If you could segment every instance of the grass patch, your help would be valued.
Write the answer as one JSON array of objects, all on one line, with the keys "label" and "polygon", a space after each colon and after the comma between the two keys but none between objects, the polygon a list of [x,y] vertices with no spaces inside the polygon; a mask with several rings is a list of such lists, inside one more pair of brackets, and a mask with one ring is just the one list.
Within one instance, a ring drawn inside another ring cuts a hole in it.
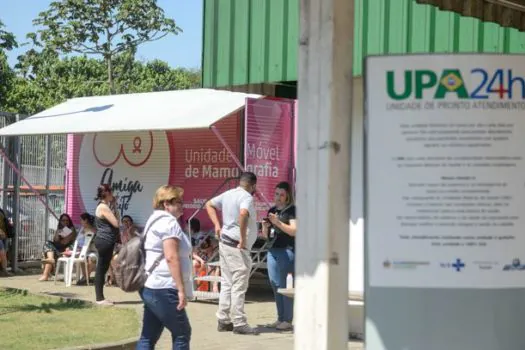
[{"label": "grass patch", "polygon": [[0,349],[40,349],[44,350],[118,341],[138,336],[139,322],[136,312],[130,309],[112,307],[110,308],[98,307],[79,301],[59,299],[33,295],[17,291],[0,289]]}]

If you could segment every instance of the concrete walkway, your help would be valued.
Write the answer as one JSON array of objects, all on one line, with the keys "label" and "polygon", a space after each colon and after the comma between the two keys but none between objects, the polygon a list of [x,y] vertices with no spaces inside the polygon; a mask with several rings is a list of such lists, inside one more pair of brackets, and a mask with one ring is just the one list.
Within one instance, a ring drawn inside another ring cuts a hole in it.
[{"label": "concrete walkway", "polygon": [[[230,333],[220,333],[216,331],[216,320],[215,316],[216,304],[204,302],[191,302],[187,308],[193,331],[191,345],[192,349],[201,350],[220,350],[224,349],[239,350],[259,350],[278,349],[282,350],[293,349],[293,334],[276,332],[269,330],[258,336],[241,336]],[[0,278],[0,287],[8,287],[26,289],[33,293],[45,294],[94,301],[94,286],[85,287],[73,286],[67,289],[61,280],[55,286],[53,282],[37,282],[38,276],[30,275],[5,278]],[[263,325],[275,321],[275,308],[271,295],[268,290],[258,288],[249,292],[247,299],[246,310],[251,325]],[[118,307],[133,307],[141,314],[143,309],[138,293],[125,293],[114,287],[105,288],[105,294],[107,298],[116,302]],[[169,332],[164,331],[156,349],[171,350],[171,338]],[[363,345],[359,342],[349,342],[348,349],[355,350],[363,350]]]}]

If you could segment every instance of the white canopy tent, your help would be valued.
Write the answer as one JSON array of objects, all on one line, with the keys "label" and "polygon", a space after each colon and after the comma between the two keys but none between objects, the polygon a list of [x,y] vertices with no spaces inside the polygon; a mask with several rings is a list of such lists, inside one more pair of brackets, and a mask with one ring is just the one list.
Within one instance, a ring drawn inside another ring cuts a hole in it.
[{"label": "white canopy tent", "polygon": [[[251,94],[210,89],[191,89],[185,90],[74,98],[37,114],[0,129],[0,136],[13,136],[96,133],[115,132],[205,129],[210,128],[223,144],[239,166],[242,166],[213,124],[244,107],[247,98],[261,98],[261,95]],[[16,164],[10,160],[1,145],[0,155],[23,183],[33,192],[51,214],[58,219],[57,215],[54,211],[25,178]],[[17,258],[11,260],[13,269],[17,269]],[[13,216],[18,217],[18,208]],[[14,251],[18,249],[15,242]]]},{"label": "white canopy tent", "polygon": [[68,134],[110,132],[156,130],[174,130],[208,128],[223,118],[243,107],[247,98],[260,98],[260,95],[209,89],[191,89],[185,90],[102,96],[75,98],[8,126],[0,129],[0,135],[5,136],[55,134]]}]

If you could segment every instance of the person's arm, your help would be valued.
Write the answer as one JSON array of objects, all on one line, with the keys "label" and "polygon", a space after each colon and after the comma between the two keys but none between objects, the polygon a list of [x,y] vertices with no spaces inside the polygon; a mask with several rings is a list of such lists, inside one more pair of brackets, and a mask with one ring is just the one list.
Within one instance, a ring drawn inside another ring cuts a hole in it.
[{"label": "person's arm", "polygon": [[297,229],[297,226],[295,210],[295,206],[293,206],[287,210],[288,217],[289,221],[289,225],[282,222],[276,214],[269,214],[269,218],[272,224],[278,229],[292,237],[295,237]]},{"label": "person's arm", "polygon": [[240,204],[240,211],[238,221],[239,219],[240,233],[240,242],[238,247],[241,249],[245,249],[249,217],[250,217],[250,210],[254,204],[254,200],[252,195],[243,199]]},{"label": "person's arm", "polygon": [[297,219],[291,219],[289,224],[286,224],[281,221],[277,218],[277,220],[274,224],[278,229],[292,237],[295,237],[297,229],[296,220]]},{"label": "person's arm", "polygon": [[116,228],[120,228],[119,222],[116,216],[106,204],[100,204],[99,212],[103,218],[104,218],[109,221],[109,222],[112,226]]},{"label": "person's arm", "polygon": [[179,246],[180,242],[179,239],[173,237],[163,240],[163,247],[164,255],[173,279],[178,289],[179,303],[176,309],[181,310],[185,307],[187,302],[184,290],[184,282],[182,276],[183,276],[181,266],[179,250]]},{"label": "person's arm", "polygon": [[67,236],[64,239],[65,242],[64,245],[68,245],[74,242],[77,237],[77,232],[75,228],[76,227],[71,227],[73,228],[70,228],[72,232]]},{"label": "person's arm", "polygon": [[240,239],[238,247],[240,249],[246,249],[246,245],[245,247],[246,241],[248,224],[249,216],[250,215],[248,210],[244,208],[240,210],[239,220],[240,232]]},{"label": "person's arm", "polygon": [[206,210],[208,215],[214,226],[215,234],[217,238],[220,238],[221,231],[221,227],[220,222],[218,218],[217,211],[218,207],[220,209],[222,202],[222,195],[221,195],[209,200],[206,204]]},{"label": "person's arm", "polygon": [[57,229],[55,232],[54,236],[53,237],[53,242],[58,243],[60,243],[61,239],[60,234],[59,236],[59,231],[61,231]]}]

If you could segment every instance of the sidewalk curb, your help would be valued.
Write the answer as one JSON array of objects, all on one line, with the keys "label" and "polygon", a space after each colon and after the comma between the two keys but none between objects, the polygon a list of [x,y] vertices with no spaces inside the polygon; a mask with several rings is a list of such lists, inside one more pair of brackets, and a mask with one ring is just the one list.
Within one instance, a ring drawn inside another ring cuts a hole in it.
[{"label": "sidewalk curb", "polygon": [[[133,337],[122,340],[113,342],[95,344],[81,345],[79,346],[62,348],[52,349],[55,350],[132,350],[136,347],[139,337]],[[82,299],[70,298],[60,296],[44,294],[45,293],[31,293],[28,289],[8,287],[0,287],[0,289],[11,292],[24,295],[28,295],[30,294],[60,300],[67,303],[71,303],[81,305],[88,305],[97,306],[94,302],[87,301]]]},{"label": "sidewalk curb", "polygon": [[73,347],[54,349],[55,350],[131,350],[135,349],[138,341],[138,337],[133,337],[135,338],[130,338],[123,340],[115,342],[99,344],[89,345],[84,345]]}]

